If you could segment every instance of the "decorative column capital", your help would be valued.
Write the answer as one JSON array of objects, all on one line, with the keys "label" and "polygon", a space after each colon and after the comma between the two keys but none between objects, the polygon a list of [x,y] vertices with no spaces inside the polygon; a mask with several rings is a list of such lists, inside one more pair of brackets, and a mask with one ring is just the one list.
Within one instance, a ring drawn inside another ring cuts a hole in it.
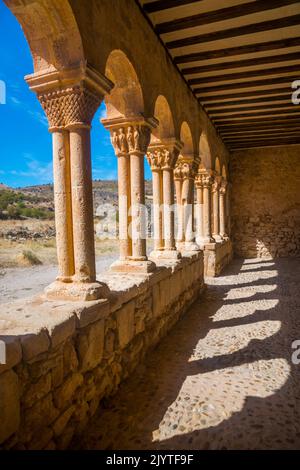
[{"label": "decorative column capital", "polygon": [[202,183],[204,188],[211,188],[211,187],[213,180],[212,176],[209,174],[203,174],[201,175],[202,179]]},{"label": "decorative column capital", "polygon": [[92,119],[100,104],[105,94],[110,91],[113,86],[112,82],[92,68],[85,64],[84,66],[58,71],[49,72],[44,74],[33,74],[26,77],[25,78],[31,90],[35,92],[48,119],[50,131],[64,128],[79,127],[90,127]]},{"label": "decorative column capital", "polygon": [[148,161],[152,171],[163,170],[173,170],[176,164],[182,144],[174,139],[167,139],[169,140],[159,141],[160,142],[150,144],[148,149],[147,156]]},{"label": "decorative column capital", "polygon": [[187,159],[181,156],[180,156],[175,167],[174,174],[175,180],[178,179],[195,179],[195,177],[197,169],[197,162],[191,159]]},{"label": "decorative column capital", "polygon": [[136,154],[143,156],[146,154],[150,141],[152,129],[157,126],[158,122],[155,118],[145,118],[142,116],[135,116],[137,117],[125,118],[121,117],[110,119],[102,119],[101,121],[105,128],[109,130],[111,135],[111,141],[117,156]]},{"label": "decorative column capital", "polygon": [[227,181],[223,178],[222,179],[220,186],[220,193],[222,196],[226,194],[228,185]]}]

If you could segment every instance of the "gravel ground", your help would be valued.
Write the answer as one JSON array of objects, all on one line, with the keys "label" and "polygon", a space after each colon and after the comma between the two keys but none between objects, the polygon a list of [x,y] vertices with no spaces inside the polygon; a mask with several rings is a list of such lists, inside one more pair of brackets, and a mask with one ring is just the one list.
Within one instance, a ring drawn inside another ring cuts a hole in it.
[{"label": "gravel ground", "polygon": [[299,259],[284,259],[273,261],[251,259],[243,261],[235,260],[220,278],[208,280],[208,288],[206,292],[154,351],[150,352],[145,362],[132,377],[122,384],[117,394],[100,408],[80,441],[72,444],[72,448],[103,449],[300,449],[300,365],[293,365],[291,360],[293,340],[300,339],[300,266]]},{"label": "gravel ground", "polygon": [[[29,297],[42,292],[45,287],[55,280],[57,273],[57,266],[51,265],[46,266],[42,265],[40,266],[35,266],[27,268],[9,268],[0,270],[0,304],[23,298]],[[117,255],[104,255],[97,259],[96,269],[99,274],[107,269],[117,257]]]}]

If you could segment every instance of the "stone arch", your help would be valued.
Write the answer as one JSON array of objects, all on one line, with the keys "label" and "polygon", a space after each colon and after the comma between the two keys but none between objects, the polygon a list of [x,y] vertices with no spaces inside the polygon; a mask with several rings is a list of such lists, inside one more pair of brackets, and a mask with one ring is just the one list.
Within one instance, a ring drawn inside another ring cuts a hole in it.
[{"label": "stone arch", "polygon": [[220,161],[218,157],[216,157],[215,162],[214,168],[216,173],[218,174],[216,175],[221,175],[221,168]]},{"label": "stone arch", "polygon": [[175,137],[175,132],[174,121],[172,113],[169,104],[167,100],[163,95],[159,95],[156,100],[154,110],[154,116],[158,121],[158,125],[153,131],[151,141],[155,143],[156,141],[160,141],[164,139],[169,139]]},{"label": "stone arch", "polygon": [[114,86],[110,93],[105,96],[105,102],[107,110],[107,118],[110,119],[120,117],[141,116],[144,111],[144,101],[143,94],[139,79],[135,70],[132,64],[123,51],[119,50],[113,50],[110,54],[107,60],[105,74],[106,77],[113,82]]},{"label": "stone arch", "polygon": [[5,3],[15,16],[22,27],[30,48],[33,60],[34,72],[48,71],[77,66],[85,63],[84,52],[80,33],[73,13],[68,0],[58,0],[34,2],[30,0],[25,0],[21,2],[18,0],[4,0]]},{"label": "stone arch", "polygon": [[183,146],[181,150],[181,155],[184,157],[191,158],[189,159],[194,159],[195,155],[194,148],[193,139],[190,127],[186,121],[184,121],[181,126],[180,137],[181,143],[182,141]]},{"label": "stone arch", "polygon": [[212,165],[212,158],[210,146],[208,142],[207,136],[205,132],[202,132],[200,138],[199,146],[200,162],[200,168],[207,170],[211,169]]}]

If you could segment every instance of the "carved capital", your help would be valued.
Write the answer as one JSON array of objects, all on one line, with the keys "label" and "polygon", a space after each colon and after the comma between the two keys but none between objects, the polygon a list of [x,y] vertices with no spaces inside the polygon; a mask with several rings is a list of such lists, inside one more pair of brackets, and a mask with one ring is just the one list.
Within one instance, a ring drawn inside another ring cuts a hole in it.
[{"label": "carved capital", "polygon": [[198,173],[197,173],[195,177],[195,187],[199,189],[203,189],[203,175],[202,175]]},{"label": "carved capital", "polygon": [[61,128],[73,126],[90,126],[93,117],[103,98],[105,93],[109,91],[113,85],[110,81],[89,66],[85,65],[80,67],[40,74],[35,74],[25,77],[30,89],[35,92],[45,112],[49,122],[50,129]]},{"label": "carved capital", "polygon": [[63,127],[67,127],[77,125],[86,126],[90,126],[92,119],[100,104],[103,98],[103,96],[96,95],[92,92],[81,85],[58,90],[54,90],[49,92],[38,94],[38,98],[47,116],[50,128]]},{"label": "carved capital", "polygon": [[178,158],[179,152],[181,147],[179,143],[175,142],[177,143],[171,144],[166,144],[162,143],[158,144],[150,144],[147,154],[147,159],[152,170],[170,170],[174,169],[176,163]]},{"label": "carved capital", "polygon": [[227,181],[224,179],[222,179],[220,187],[220,191],[219,191],[222,196],[224,196],[226,194],[228,185]]},{"label": "carved capital", "polygon": [[211,188],[211,187],[213,180],[211,176],[212,175],[206,174],[205,174],[201,176],[202,178],[202,183],[204,188]]},{"label": "carved capital", "polygon": [[112,144],[114,148],[116,156],[135,154],[143,156],[146,154],[150,142],[151,134],[151,129],[156,126],[157,122],[155,119],[144,119],[137,115],[136,119],[117,118],[111,119],[102,119],[101,121],[106,129],[110,130]]}]

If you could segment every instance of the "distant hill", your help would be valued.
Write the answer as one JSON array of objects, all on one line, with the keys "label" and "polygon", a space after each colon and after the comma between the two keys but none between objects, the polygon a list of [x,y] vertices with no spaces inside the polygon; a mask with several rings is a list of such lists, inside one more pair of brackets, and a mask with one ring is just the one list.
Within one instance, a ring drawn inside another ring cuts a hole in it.
[{"label": "distant hill", "polygon": [[[0,186],[0,218],[37,218],[52,219],[54,215],[54,205],[53,184],[49,184],[21,187],[13,189],[1,183]],[[114,180],[95,180],[93,183],[93,190],[94,210],[96,215],[98,207],[103,204],[110,204],[114,206],[118,205],[118,183]],[[151,198],[152,192],[152,181],[145,181],[146,197]]]}]

